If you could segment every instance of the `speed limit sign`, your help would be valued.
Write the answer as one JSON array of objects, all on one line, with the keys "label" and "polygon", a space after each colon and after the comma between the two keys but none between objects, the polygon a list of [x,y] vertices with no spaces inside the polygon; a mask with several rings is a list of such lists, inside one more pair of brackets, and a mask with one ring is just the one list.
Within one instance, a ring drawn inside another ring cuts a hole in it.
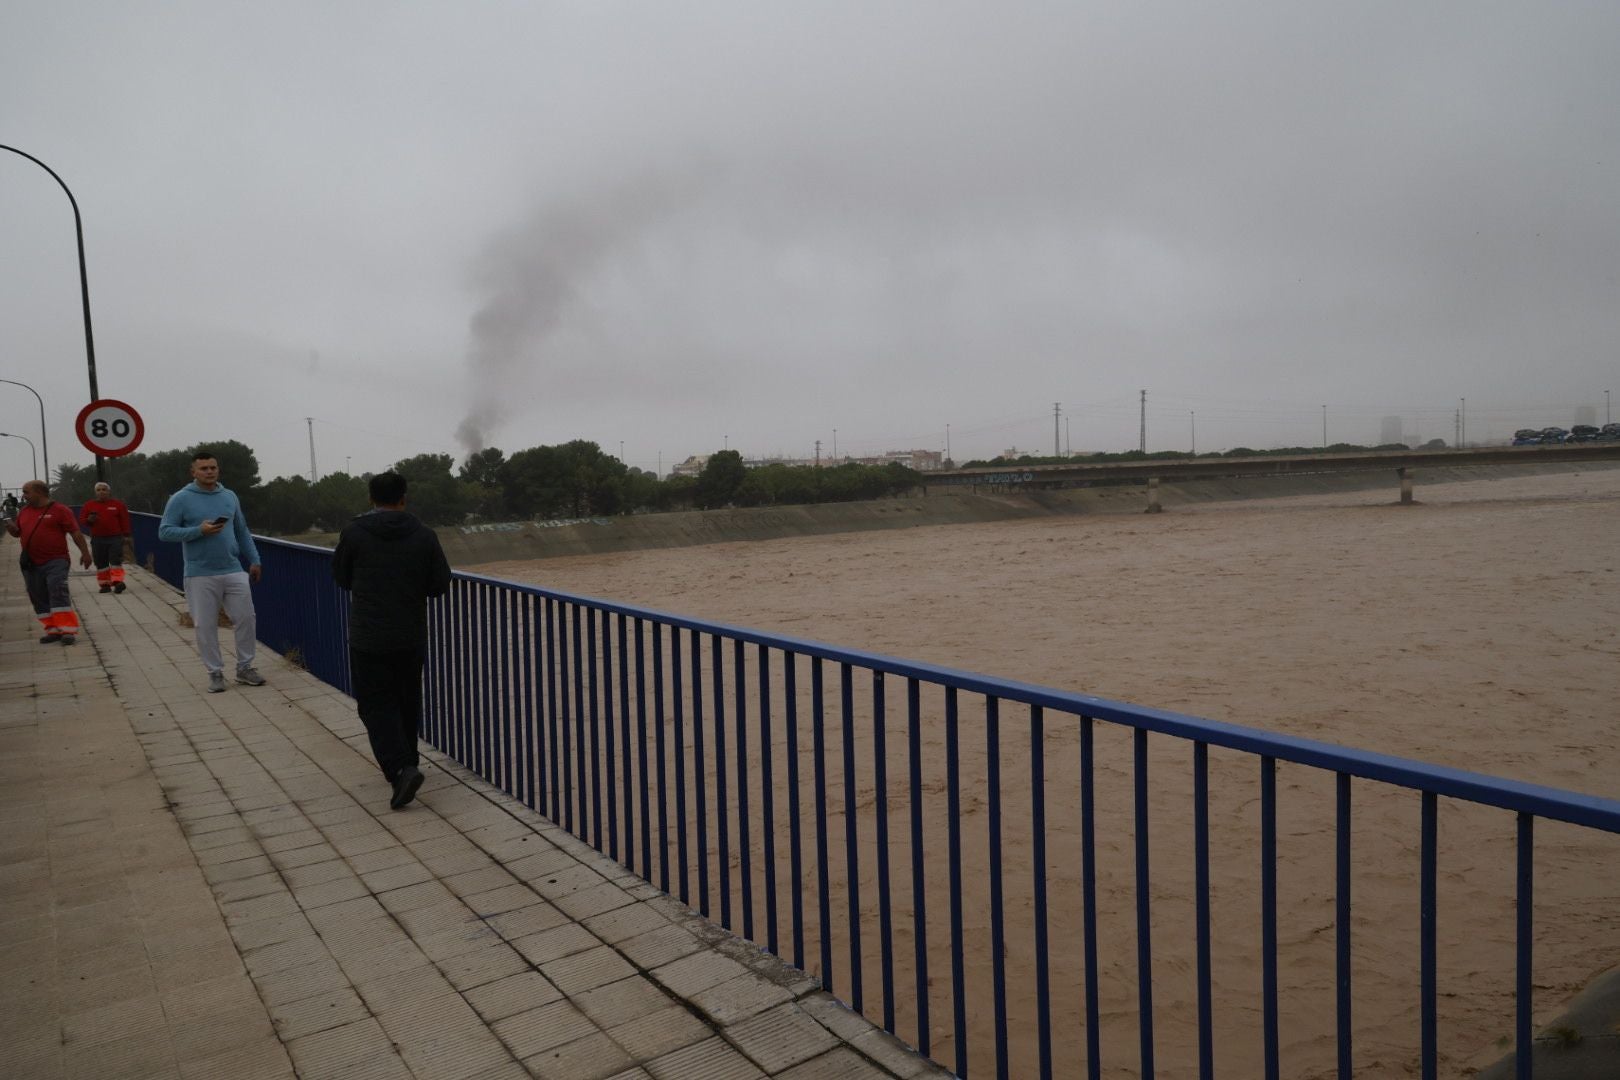
[{"label": "speed limit sign", "polygon": [[144,424],[135,409],[126,403],[113,399],[99,399],[82,408],[76,420],[76,434],[84,447],[100,457],[119,457],[135,451],[141,443],[144,436]]}]

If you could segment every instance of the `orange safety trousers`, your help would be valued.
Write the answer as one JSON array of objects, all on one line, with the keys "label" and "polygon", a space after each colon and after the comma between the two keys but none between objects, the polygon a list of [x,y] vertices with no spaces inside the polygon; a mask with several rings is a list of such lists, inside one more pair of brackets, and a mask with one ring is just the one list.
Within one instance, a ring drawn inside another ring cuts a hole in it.
[{"label": "orange safety trousers", "polygon": [[64,609],[54,609],[48,614],[40,614],[38,617],[47,634],[53,636],[76,635],[80,629],[80,625],[76,612],[70,608]]}]

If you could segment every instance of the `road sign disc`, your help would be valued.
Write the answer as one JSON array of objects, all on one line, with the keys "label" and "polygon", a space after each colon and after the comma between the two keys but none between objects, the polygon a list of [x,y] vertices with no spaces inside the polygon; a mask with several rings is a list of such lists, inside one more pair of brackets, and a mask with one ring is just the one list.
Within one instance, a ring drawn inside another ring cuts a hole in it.
[{"label": "road sign disc", "polygon": [[138,412],[130,405],[114,399],[100,399],[85,406],[79,413],[75,423],[75,430],[81,444],[92,453],[102,457],[119,457],[135,451],[144,439],[144,424]]}]

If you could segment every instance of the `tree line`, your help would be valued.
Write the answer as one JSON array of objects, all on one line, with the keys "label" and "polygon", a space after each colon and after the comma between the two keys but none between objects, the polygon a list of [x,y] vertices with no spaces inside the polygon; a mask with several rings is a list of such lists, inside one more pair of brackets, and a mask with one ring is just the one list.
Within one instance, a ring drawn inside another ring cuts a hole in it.
[{"label": "tree line", "polygon": [[[495,447],[469,455],[458,466],[450,454],[424,453],[400,460],[391,467],[408,480],[408,508],[429,525],[459,525],[478,521],[551,520],[676,510],[834,502],[894,496],[914,488],[922,478],[902,465],[872,466],[850,463],[824,468],[775,464],[748,470],[737,451],[715,452],[699,475],[664,478],[625,464],[588,440],[575,440],[562,444],[536,446],[507,455]],[[170,495],[189,482],[192,454],[206,448],[220,461],[222,483],[238,495],[254,531],[285,535],[314,531],[335,532],[367,507],[367,474],[330,473],[313,483],[299,474],[262,481],[256,453],[241,441],[230,439],[148,454],[137,453],[105,461],[106,474],[115,494],[137,512],[161,513]],[[65,464],[57,468],[53,497],[70,504],[91,499],[96,478],[94,466]]]}]

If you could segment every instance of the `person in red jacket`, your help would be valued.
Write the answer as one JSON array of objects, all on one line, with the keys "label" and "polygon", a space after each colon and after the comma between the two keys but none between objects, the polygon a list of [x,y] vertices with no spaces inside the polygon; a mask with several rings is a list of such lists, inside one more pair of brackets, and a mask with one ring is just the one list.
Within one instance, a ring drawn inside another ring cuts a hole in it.
[{"label": "person in red jacket", "polygon": [[90,534],[90,545],[101,593],[123,593],[126,587],[123,565],[124,541],[131,536],[131,523],[127,504],[111,496],[110,484],[98,481],[94,488],[95,498],[83,504],[80,513],[82,522]]},{"label": "person in red jacket", "polygon": [[42,481],[32,480],[23,485],[25,503],[15,519],[7,518],[4,523],[7,533],[24,541],[20,562],[29,596],[45,631],[39,643],[70,645],[75,643],[80,623],[71,603],[68,584],[70,566],[67,538],[72,537],[80,552],[82,567],[92,566],[92,555],[69,508],[50,499],[47,486]]}]

